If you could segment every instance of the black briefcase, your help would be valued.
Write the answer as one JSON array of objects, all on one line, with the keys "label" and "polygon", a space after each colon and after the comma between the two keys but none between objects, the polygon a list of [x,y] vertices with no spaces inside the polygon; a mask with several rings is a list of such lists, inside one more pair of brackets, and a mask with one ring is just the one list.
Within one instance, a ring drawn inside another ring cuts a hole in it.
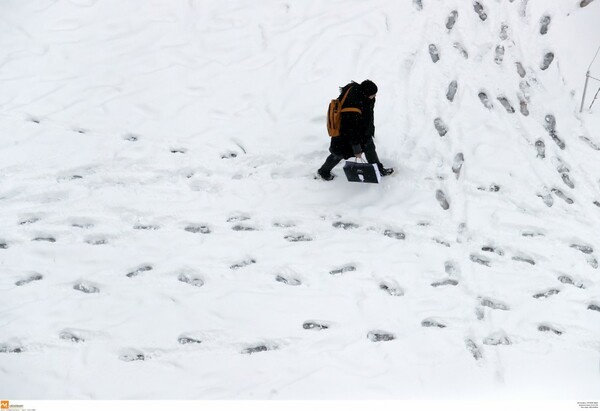
[{"label": "black briefcase", "polygon": [[380,183],[381,177],[377,164],[373,164],[362,162],[350,161],[346,161],[343,169],[346,175],[348,181],[352,182],[373,183]]}]

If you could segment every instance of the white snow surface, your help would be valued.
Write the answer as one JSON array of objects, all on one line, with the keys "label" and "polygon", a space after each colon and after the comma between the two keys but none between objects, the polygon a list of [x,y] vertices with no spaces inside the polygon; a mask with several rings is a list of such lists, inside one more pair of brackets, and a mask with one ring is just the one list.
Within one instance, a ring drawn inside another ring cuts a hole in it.
[{"label": "white snow surface", "polygon": [[[578,113],[585,72],[599,44],[600,0],[580,8],[580,0],[479,0],[488,19],[480,19],[471,1],[311,0],[172,0],[4,0],[0,10],[0,397],[36,399],[596,399],[600,397],[600,270],[600,138],[599,103],[583,113]],[[341,85],[369,78],[378,84],[375,139],[382,163],[397,170],[378,185],[347,183],[339,166],[331,183],[312,178],[329,152],[324,110]],[[540,34],[540,18],[551,16],[547,35]],[[439,117],[449,130],[441,137],[433,123]],[[452,80],[458,83],[453,102],[445,95]],[[435,197],[439,189],[451,206],[445,211]],[[546,71],[540,68],[548,51],[556,54]],[[452,170],[458,153],[465,158],[459,173]],[[440,61],[431,61],[429,44],[437,46]],[[372,342],[373,334],[389,334],[392,340]],[[508,113],[497,97],[505,97],[515,110]],[[456,24],[449,30],[445,22],[456,9]],[[486,109],[477,94],[486,92],[491,106]],[[328,327],[304,329],[307,320]],[[554,131],[548,129],[549,114],[555,117]]]}]

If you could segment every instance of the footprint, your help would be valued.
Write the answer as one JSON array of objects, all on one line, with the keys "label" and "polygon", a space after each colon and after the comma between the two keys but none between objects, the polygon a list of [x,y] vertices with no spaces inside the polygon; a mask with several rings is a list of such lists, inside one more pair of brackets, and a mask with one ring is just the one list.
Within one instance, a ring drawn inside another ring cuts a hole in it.
[{"label": "footprint", "polygon": [[316,330],[320,331],[321,330],[325,330],[330,328],[330,324],[325,322],[318,321],[314,321],[310,320],[312,321],[305,321],[303,324],[303,329],[310,330]]},{"label": "footprint", "polygon": [[19,221],[18,224],[21,225],[30,225],[40,221],[40,218],[36,217],[31,217]]},{"label": "footprint", "polygon": [[444,268],[447,275],[452,276],[459,274],[459,270],[454,262],[450,261],[446,261],[444,264]]},{"label": "footprint", "polygon": [[178,277],[178,281],[197,287],[201,287],[205,284],[204,283],[203,279],[189,273],[180,273]]},{"label": "footprint", "polygon": [[206,225],[200,224],[192,224],[194,225],[190,225],[186,226],[184,230],[191,233],[209,234],[211,233],[211,229]]},{"label": "footprint", "polygon": [[475,342],[470,339],[465,340],[465,342],[467,348],[471,353],[476,360],[483,358],[481,351]]},{"label": "footprint", "polygon": [[549,52],[545,54],[542,62],[540,65],[541,70],[545,70],[549,68],[554,59],[554,54],[553,52]]},{"label": "footprint", "polygon": [[523,66],[521,62],[517,62],[515,63],[516,65],[517,71],[520,77],[523,78],[525,77],[526,73],[526,71]]},{"label": "footprint", "polygon": [[430,44],[428,47],[429,53],[433,63],[437,63],[440,59],[439,52],[437,46],[434,44]]},{"label": "footprint", "polygon": [[184,335],[182,335],[178,337],[177,341],[178,343],[183,345],[192,344],[201,344],[202,342],[201,340],[191,337]]},{"label": "footprint", "polygon": [[567,275],[562,275],[557,278],[561,283],[565,284],[572,285],[577,288],[584,289],[585,289],[585,285],[580,282],[576,282],[574,279]]},{"label": "footprint", "polygon": [[15,282],[16,287],[17,286],[22,286],[28,284],[32,282],[39,281],[43,279],[42,275],[38,273],[32,273],[25,279],[19,280]]},{"label": "footprint", "polygon": [[99,288],[91,284],[87,283],[78,283],[73,286],[74,291],[75,290],[80,291],[87,294],[97,293],[101,292]]},{"label": "footprint", "polygon": [[278,346],[275,344],[261,344],[253,346],[252,346],[245,348],[240,352],[243,354],[251,354],[269,351],[278,349]]},{"label": "footprint", "polygon": [[243,268],[256,263],[256,260],[252,258],[251,258],[239,262],[232,265],[230,267],[231,270],[237,270],[241,268]]},{"label": "footprint", "polygon": [[483,256],[482,256],[475,254],[471,254],[470,256],[470,260],[475,263],[489,267],[491,267],[491,263],[489,259]]},{"label": "footprint", "polygon": [[554,188],[553,187],[552,191],[555,195],[564,201],[568,204],[573,204],[574,202],[575,201],[565,195],[561,190]]},{"label": "footprint", "polygon": [[437,190],[436,193],[436,199],[440,205],[444,210],[448,210],[450,207],[445,194],[442,190]]},{"label": "footprint", "polygon": [[455,155],[452,167],[452,171],[456,176],[457,181],[459,179],[461,170],[464,163],[464,157],[463,153],[459,153]]},{"label": "footprint", "polygon": [[573,183],[568,174],[564,173],[561,176],[563,181],[569,188],[574,189],[575,187],[574,183]]},{"label": "footprint", "polygon": [[504,256],[504,251],[498,248],[491,246],[484,246],[480,249],[485,252],[490,252],[496,254],[500,256]]},{"label": "footprint", "polygon": [[595,0],[583,0],[580,2],[580,6],[581,8],[585,7],[594,1]]},{"label": "footprint", "polygon": [[548,30],[548,26],[550,25],[551,21],[551,17],[548,15],[544,15],[540,20],[540,34],[543,35],[547,34]]},{"label": "footprint", "polygon": [[509,307],[505,303],[490,299],[491,298],[481,298],[480,300],[480,304],[485,307],[488,307],[492,309],[497,310],[508,311]]},{"label": "footprint", "polygon": [[451,102],[453,102],[454,99],[457,91],[457,82],[458,81],[454,80],[449,84],[446,95],[447,99]]},{"label": "footprint", "polygon": [[68,330],[64,330],[59,333],[59,338],[63,340],[66,340],[75,343],[81,343],[85,342],[85,338],[77,334],[76,332]]},{"label": "footprint", "polygon": [[508,30],[509,26],[505,23],[503,23],[502,22],[499,36],[501,40],[507,40],[508,38]]},{"label": "footprint", "polygon": [[529,115],[528,104],[526,100],[524,98],[520,97],[519,96],[520,110],[520,111],[523,116],[527,116]]},{"label": "footprint", "polygon": [[23,353],[26,349],[22,346],[13,344],[5,343],[0,343],[0,353]]},{"label": "footprint", "polygon": [[594,250],[591,246],[576,244],[571,244],[570,247],[575,249],[585,254],[591,254],[595,251]]},{"label": "footprint", "polygon": [[511,259],[515,261],[529,263],[527,264],[533,265],[537,264],[535,262],[532,258],[521,256],[513,256]]},{"label": "footprint", "polygon": [[447,18],[446,23],[446,28],[451,31],[454,26],[458,17],[458,13],[457,10],[453,10]]},{"label": "footprint", "polygon": [[138,230],[154,231],[160,229],[160,226],[156,225],[148,224],[137,224],[133,226],[133,229]]},{"label": "footprint", "polygon": [[105,245],[109,243],[105,238],[101,238],[95,237],[97,238],[88,238],[83,241],[86,243],[92,245]]},{"label": "footprint", "polygon": [[368,332],[367,337],[370,341],[375,342],[391,341],[395,339],[396,338],[394,334],[386,331],[378,330],[373,330],[373,331]]},{"label": "footprint", "polygon": [[402,296],[404,295],[404,291],[400,288],[399,287],[390,285],[385,283],[380,283],[379,288],[387,293],[392,296]]},{"label": "footprint", "polygon": [[434,125],[439,135],[442,137],[446,135],[448,131],[448,129],[447,127],[441,118],[440,119],[439,117],[434,120]]},{"label": "footprint", "polygon": [[475,11],[478,15],[481,20],[484,21],[487,19],[487,15],[485,12],[483,7],[479,2],[475,1],[473,4],[473,6]]},{"label": "footprint", "polygon": [[483,344],[486,345],[490,345],[494,346],[501,345],[511,345],[512,343],[508,336],[503,332],[498,332],[492,334],[485,338],[484,337]]},{"label": "footprint", "polygon": [[424,327],[444,328],[447,326],[440,321],[435,319],[429,318],[430,319],[426,319],[421,322],[421,326]]},{"label": "footprint", "polygon": [[430,285],[435,288],[443,286],[456,286],[458,285],[458,281],[453,279],[447,279],[443,280],[431,283]]},{"label": "footprint", "polygon": [[488,96],[485,92],[482,91],[478,93],[478,96],[483,105],[488,109],[492,109],[493,107],[493,105],[490,100]]},{"label": "footprint", "polygon": [[339,221],[335,222],[331,225],[335,228],[340,228],[346,230],[351,229],[355,229],[359,227],[359,225],[351,222],[346,222]]},{"label": "footprint", "polygon": [[84,229],[89,229],[94,228],[94,224],[93,223],[77,222],[76,222],[71,225],[71,226],[75,228]]},{"label": "footprint", "polygon": [[183,148],[171,148],[170,151],[173,154],[185,154],[187,151],[187,149]]},{"label": "footprint", "polygon": [[298,286],[302,284],[301,281],[295,278],[287,276],[281,275],[277,275],[275,279],[276,281],[287,285],[294,286]]},{"label": "footprint", "polygon": [[537,158],[545,159],[545,144],[542,139],[538,139],[535,143],[535,145],[537,153]]},{"label": "footprint", "polygon": [[519,10],[519,15],[522,17],[526,17],[527,15],[527,11],[528,1],[530,0],[522,0]]},{"label": "footprint", "polygon": [[32,241],[43,242],[55,243],[56,241],[57,240],[53,237],[49,236],[44,236],[46,237],[36,237],[32,239]]},{"label": "footprint", "polygon": [[356,267],[352,265],[348,265],[343,267],[331,270],[329,273],[329,274],[333,275],[337,275],[342,274],[347,272],[351,272],[356,271]]},{"label": "footprint", "polygon": [[495,50],[495,54],[494,59],[495,63],[499,65],[502,64],[504,56],[505,50],[503,46],[502,45],[498,45]]},{"label": "footprint", "polygon": [[391,231],[393,230],[386,229],[383,234],[387,237],[399,240],[404,240],[406,237],[405,233],[401,232]]},{"label": "footprint", "polygon": [[555,157],[553,162],[555,165],[558,172],[562,174],[563,173],[569,173],[570,171],[569,167],[566,165],[560,157]]},{"label": "footprint", "polygon": [[296,224],[292,222],[288,221],[277,221],[273,223],[273,227],[280,228],[291,228],[296,226]]},{"label": "footprint", "polygon": [[132,278],[137,276],[145,272],[150,271],[154,268],[150,265],[142,265],[136,269],[126,274],[127,277]]},{"label": "footprint", "polygon": [[135,349],[123,349],[120,354],[118,358],[122,361],[126,362],[143,361],[149,359],[142,351]]},{"label": "footprint", "polygon": [[544,118],[545,122],[544,127],[549,133],[555,132],[556,130],[556,119],[554,115],[552,114],[547,114]]},{"label": "footprint", "polygon": [[491,184],[489,187],[479,186],[477,189],[481,191],[498,192],[500,191],[500,186],[496,184]]},{"label": "footprint", "polygon": [[0,249],[8,249],[8,243],[4,241],[0,241]]},{"label": "footprint", "polygon": [[131,134],[126,134],[123,138],[124,140],[132,142],[135,142],[139,140],[139,136],[134,134],[133,134],[129,133]]},{"label": "footprint", "polygon": [[313,241],[313,240],[310,236],[303,234],[292,234],[284,236],[284,239],[290,242],[306,242]]},{"label": "footprint", "polygon": [[246,225],[241,224],[237,224],[233,226],[230,228],[234,231],[247,232],[254,231],[258,231],[258,229],[254,227]]},{"label": "footprint", "polygon": [[534,294],[533,297],[534,298],[538,299],[543,298],[547,298],[553,295],[560,293],[560,290],[556,289],[550,289],[546,291]]},{"label": "footprint", "polygon": [[421,11],[423,8],[422,0],[413,0],[413,3],[417,10]]},{"label": "footprint", "polygon": [[590,266],[591,266],[595,269],[597,269],[599,265],[597,260],[593,255],[592,257],[591,255],[587,257],[586,260]]},{"label": "footprint", "polygon": [[587,308],[589,310],[596,311],[600,312],[600,305],[598,304],[589,304]]},{"label": "footprint", "polygon": [[231,151],[223,154],[221,154],[221,159],[232,159],[237,158],[238,154],[235,152]]},{"label": "footprint", "polygon": [[79,175],[69,175],[71,176],[62,177],[58,177],[57,180],[59,182],[71,181],[76,180],[83,179],[83,176]]},{"label": "footprint", "polygon": [[561,150],[564,150],[566,146],[565,142],[561,139],[559,138],[557,134],[553,131],[554,132],[550,132],[550,135],[553,140]]},{"label": "footprint", "polygon": [[230,217],[226,220],[228,223],[235,222],[240,222],[250,220],[250,217],[246,215],[242,214],[237,214],[239,215],[234,215]]},{"label": "footprint", "polygon": [[501,103],[508,113],[515,113],[515,110],[510,103],[507,98],[503,96],[500,96],[497,98],[500,103]]},{"label": "footprint", "polygon": [[554,200],[550,193],[547,193],[543,194],[537,194],[537,196],[541,198],[546,206],[548,207],[552,207],[554,203]]},{"label": "footprint", "polygon": [[468,53],[467,51],[461,43],[455,42],[453,45],[455,49],[457,49],[463,58],[468,59]]},{"label": "footprint", "polygon": [[550,332],[556,335],[561,335],[565,332],[561,330],[560,330],[556,327],[545,324],[541,324],[538,326],[538,330],[542,332]]},{"label": "footprint", "polygon": [[432,238],[432,240],[439,244],[449,248],[451,247],[451,244],[448,242],[444,240],[437,238]]}]

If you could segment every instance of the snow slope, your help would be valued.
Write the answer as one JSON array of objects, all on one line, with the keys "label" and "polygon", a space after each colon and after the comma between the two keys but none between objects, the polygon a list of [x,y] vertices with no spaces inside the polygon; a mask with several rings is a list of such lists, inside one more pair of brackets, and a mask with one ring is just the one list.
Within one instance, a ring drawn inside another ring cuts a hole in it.
[{"label": "snow slope", "polygon": [[[64,399],[585,399],[600,398],[600,281],[598,268],[600,200],[600,124],[597,107],[579,115],[578,67],[586,69],[597,47],[600,1],[580,8],[580,0],[480,0],[481,10],[466,0],[362,1],[211,1],[17,0],[0,2],[0,291],[0,394],[3,398]],[[398,171],[376,186],[314,180],[312,175],[327,155],[324,108],[345,82],[369,78],[377,82],[376,141],[381,159]],[[566,39],[592,35],[571,49]],[[550,16],[546,34],[541,34],[543,16]]]}]

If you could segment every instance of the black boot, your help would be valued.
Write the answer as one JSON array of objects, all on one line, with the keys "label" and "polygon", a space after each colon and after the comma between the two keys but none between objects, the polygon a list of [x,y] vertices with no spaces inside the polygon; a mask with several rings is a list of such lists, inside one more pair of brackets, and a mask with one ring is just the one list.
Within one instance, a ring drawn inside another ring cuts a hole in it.
[{"label": "black boot", "polygon": [[394,171],[394,169],[392,168],[384,168],[380,162],[379,167],[379,169],[381,176],[387,176],[393,173]]},{"label": "black boot", "polygon": [[344,157],[333,154],[330,154],[324,163],[321,167],[317,172],[320,178],[326,181],[331,181],[335,177],[332,173],[331,175],[331,171]]},{"label": "black boot", "polygon": [[326,174],[319,169],[317,172],[318,176],[322,179],[326,181],[330,181],[334,179],[336,175],[329,173]]}]

